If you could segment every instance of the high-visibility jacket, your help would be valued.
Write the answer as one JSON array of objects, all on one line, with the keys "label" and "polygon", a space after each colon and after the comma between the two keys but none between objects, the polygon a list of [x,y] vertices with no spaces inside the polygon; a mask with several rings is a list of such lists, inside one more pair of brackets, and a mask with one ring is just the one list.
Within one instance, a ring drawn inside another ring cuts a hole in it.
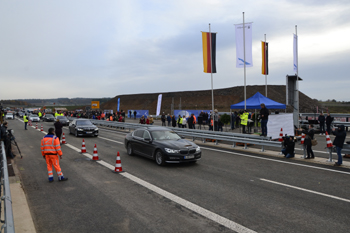
[{"label": "high-visibility jacket", "polygon": [[42,156],[49,155],[57,155],[62,156],[62,152],[61,150],[59,138],[54,135],[53,135],[47,134],[49,135],[44,136],[42,140],[41,141],[41,150]]},{"label": "high-visibility jacket", "polygon": [[196,117],[193,115],[194,120],[193,123],[194,124],[196,124]]},{"label": "high-visibility jacket", "polygon": [[213,126],[213,121],[212,119],[210,125]]},{"label": "high-visibility jacket", "polygon": [[183,118],[179,117],[178,122],[177,120],[178,124],[182,125],[183,121]]},{"label": "high-visibility jacket", "polygon": [[56,117],[59,115],[56,111],[55,116]]},{"label": "high-visibility jacket", "polygon": [[23,121],[26,122],[28,122],[28,120],[27,116],[24,115],[23,117]]},{"label": "high-visibility jacket", "polygon": [[110,121],[113,121],[113,116],[110,116]]},{"label": "high-visibility jacket", "polygon": [[241,125],[247,125],[248,119],[248,117],[249,113],[243,113],[241,116]]},{"label": "high-visibility jacket", "polygon": [[40,113],[39,111],[38,116],[41,117],[42,115],[41,111]]}]

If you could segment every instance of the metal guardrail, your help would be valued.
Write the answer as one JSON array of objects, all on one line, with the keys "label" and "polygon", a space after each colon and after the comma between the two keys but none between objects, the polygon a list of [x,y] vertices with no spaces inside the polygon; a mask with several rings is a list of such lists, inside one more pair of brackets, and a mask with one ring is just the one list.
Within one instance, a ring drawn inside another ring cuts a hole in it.
[{"label": "metal guardrail", "polygon": [[4,195],[1,196],[1,201],[5,202],[4,203],[4,220],[1,220],[2,223],[4,223],[1,227],[1,232],[3,228],[5,233],[13,233],[15,232],[12,206],[12,201],[10,189],[9,179],[8,175],[7,160],[5,150],[4,142],[2,140],[0,145],[1,167],[1,180],[2,190]]},{"label": "metal guardrail", "polygon": [[345,122],[335,121],[331,123],[335,126],[340,125],[344,125],[346,127],[350,127],[350,122]]},{"label": "metal guardrail", "polygon": [[[263,137],[256,135],[244,134],[223,132],[217,131],[208,131],[191,129],[171,127],[168,127],[180,135],[192,138],[193,142],[196,138],[201,139],[204,144],[206,139],[210,139],[215,140],[215,144],[217,145],[219,141],[226,141],[232,143],[232,147],[236,147],[236,143],[240,143],[244,144],[244,149],[247,149],[247,144],[252,144],[261,146],[261,151],[264,152],[265,150],[265,146],[281,148],[282,150],[282,142],[272,141],[270,137]],[[133,130],[140,127],[157,127],[154,125],[148,125],[131,123],[111,121],[94,120],[90,119],[91,122],[96,125],[115,128],[121,128],[126,129]]]}]

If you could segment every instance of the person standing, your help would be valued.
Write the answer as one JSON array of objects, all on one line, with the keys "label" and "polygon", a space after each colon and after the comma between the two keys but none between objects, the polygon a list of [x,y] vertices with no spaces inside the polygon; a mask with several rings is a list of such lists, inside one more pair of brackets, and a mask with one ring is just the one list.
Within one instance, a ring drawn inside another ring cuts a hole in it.
[{"label": "person standing", "polygon": [[62,160],[62,153],[59,140],[54,134],[55,132],[54,128],[49,128],[48,133],[41,141],[41,152],[44,159],[46,160],[48,173],[48,178],[50,183],[54,181],[53,176],[53,172],[52,167],[53,165],[58,177],[58,181],[66,181],[69,179],[64,177],[60,167],[59,162],[58,155]]},{"label": "person standing", "polygon": [[331,116],[328,112],[326,119],[326,121],[327,131],[330,136],[331,132],[331,127],[332,121],[335,119],[332,117]]},{"label": "person standing", "polygon": [[180,114],[178,117],[177,124],[178,124],[178,128],[182,128],[182,122],[183,120]]},{"label": "person standing", "polygon": [[164,111],[163,114],[162,113],[161,118],[162,126],[166,126],[165,121],[166,119]]},{"label": "person standing", "polygon": [[333,165],[336,166],[341,166],[342,164],[342,160],[341,151],[343,147],[345,141],[346,135],[346,133],[344,125],[339,125],[338,127],[338,131],[335,131],[335,127],[332,132],[334,136],[336,136],[333,142],[333,145],[336,146],[337,156],[338,154],[338,161]]},{"label": "person standing", "polygon": [[187,120],[185,115],[183,115],[182,122],[182,128],[187,128]]},{"label": "person standing", "polygon": [[248,123],[248,118],[249,112],[248,114],[247,110],[243,110],[245,111],[240,115],[242,129],[242,133],[246,134],[244,133],[246,133],[245,129],[245,125],[246,127]]},{"label": "person standing", "polygon": [[168,127],[172,126],[171,125],[171,117],[169,113],[168,113],[167,117]]},{"label": "person standing", "polygon": [[134,119],[136,119],[137,111],[135,109],[133,115],[134,113]]},{"label": "person standing", "polygon": [[314,159],[314,154],[312,150],[312,141],[314,138],[314,131],[313,126],[311,123],[309,126],[309,130],[303,130],[302,133],[304,133],[306,135],[305,138],[304,143],[306,147],[307,151],[307,155],[306,159]]},{"label": "person standing", "polygon": [[175,115],[173,115],[172,118],[172,127],[176,127],[176,122]]},{"label": "person standing", "polygon": [[268,118],[269,112],[264,103],[262,103],[260,104],[261,108],[260,112],[261,124],[261,129],[262,133],[261,136],[267,136],[267,128]]},{"label": "person standing", "polygon": [[54,124],[56,136],[58,137],[59,141],[61,141],[62,130],[63,126],[59,120],[58,118]]},{"label": "person standing", "polygon": [[25,126],[25,130],[27,130],[28,118],[26,113],[23,117],[23,119]]},{"label": "person standing", "polygon": [[214,111],[214,115],[213,119],[214,123],[214,131],[218,131],[218,124],[219,118],[218,111],[216,108]]},{"label": "person standing", "polygon": [[188,125],[189,127],[187,128],[192,129],[193,127],[193,120],[194,122],[193,114],[191,114],[188,119]]},{"label": "person standing", "polygon": [[321,112],[319,116],[318,115],[318,120],[320,128],[320,135],[325,135],[325,117],[322,112]]},{"label": "person standing", "polygon": [[234,130],[235,129],[236,115],[237,112],[233,112],[231,115],[231,130]]}]

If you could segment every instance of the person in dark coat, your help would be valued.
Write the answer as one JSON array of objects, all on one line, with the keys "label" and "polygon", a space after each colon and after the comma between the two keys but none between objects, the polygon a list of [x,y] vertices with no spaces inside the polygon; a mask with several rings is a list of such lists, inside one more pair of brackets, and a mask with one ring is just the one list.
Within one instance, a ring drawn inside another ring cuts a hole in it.
[{"label": "person in dark coat", "polygon": [[326,123],[327,129],[326,129],[329,135],[330,133],[331,135],[331,124],[334,119],[333,116],[332,118],[328,112],[326,119]]},{"label": "person in dark coat", "polygon": [[284,149],[282,149],[282,153],[284,154],[284,157],[289,158],[293,158],[295,154],[294,149],[295,151],[295,143],[293,139],[293,137],[285,137],[283,144],[284,144]]},{"label": "person in dark coat", "polygon": [[58,118],[54,124],[56,137],[57,136],[59,138],[59,142],[61,140],[62,130],[63,126],[60,122]]},{"label": "person in dark coat", "polygon": [[338,157],[338,161],[333,165],[336,166],[341,166],[342,164],[342,160],[341,151],[343,147],[346,136],[346,133],[344,125],[339,125],[338,127],[338,131],[335,131],[335,127],[332,132],[334,136],[336,136],[333,142],[333,144],[336,148],[337,153]]},{"label": "person in dark coat", "polygon": [[326,120],[324,115],[322,114],[324,113],[320,113],[319,117],[318,115],[318,120],[320,127],[320,135],[325,135],[325,120]]},{"label": "person in dark coat", "polygon": [[312,144],[311,140],[315,139],[314,138],[314,131],[313,126],[311,123],[309,126],[309,130],[303,130],[302,133],[304,133],[306,135],[305,138],[304,143],[306,147],[307,151],[307,155],[306,159],[314,159],[314,154],[312,150]]},{"label": "person in dark coat", "polygon": [[176,127],[176,122],[177,124],[175,117],[175,115],[173,115],[172,118],[172,127]]},{"label": "person in dark coat", "polygon": [[267,136],[267,127],[269,112],[264,103],[261,103],[260,117],[261,119],[261,129],[262,131],[261,136]]}]

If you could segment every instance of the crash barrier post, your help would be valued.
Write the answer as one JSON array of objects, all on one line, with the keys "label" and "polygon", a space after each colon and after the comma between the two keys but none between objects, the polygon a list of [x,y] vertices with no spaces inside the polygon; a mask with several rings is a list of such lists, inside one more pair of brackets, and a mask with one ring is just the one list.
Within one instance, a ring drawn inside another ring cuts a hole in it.
[{"label": "crash barrier post", "polygon": [[[12,206],[12,201],[10,189],[9,179],[8,175],[7,160],[5,150],[4,142],[2,140],[0,145],[1,169],[1,180],[4,182],[0,182],[1,187],[3,190],[3,196],[1,196],[1,201],[4,202],[4,221],[0,221],[4,223],[1,227],[1,232],[3,228],[5,233],[13,233],[15,232]],[[1,209],[0,207],[0,211],[1,213]]]}]

